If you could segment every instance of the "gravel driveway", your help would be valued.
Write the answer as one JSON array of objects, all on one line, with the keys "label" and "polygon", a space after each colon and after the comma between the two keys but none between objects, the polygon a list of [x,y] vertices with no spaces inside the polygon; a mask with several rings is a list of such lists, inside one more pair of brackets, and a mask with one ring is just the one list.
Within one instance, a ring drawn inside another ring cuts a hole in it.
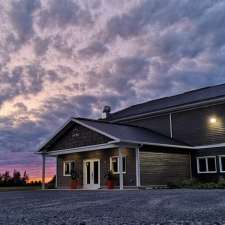
[{"label": "gravel driveway", "polygon": [[58,224],[62,225],[71,224],[89,225],[114,224],[125,224],[129,225],[136,224],[181,224],[195,224],[199,225],[204,224],[225,224],[225,190],[145,190],[141,191],[32,191],[0,192],[0,225],[17,225],[24,224],[28,225],[37,224]]}]

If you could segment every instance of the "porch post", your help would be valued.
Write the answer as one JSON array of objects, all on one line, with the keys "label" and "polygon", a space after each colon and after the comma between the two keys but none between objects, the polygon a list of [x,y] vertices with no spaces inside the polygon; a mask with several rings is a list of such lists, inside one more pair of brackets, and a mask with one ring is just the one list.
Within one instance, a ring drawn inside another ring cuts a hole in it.
[{"label": "porch post", "polygon": [[135,148],[136,154],[136,186],[139,187],[140,187],[140,158],[139,151],[139,147],[137,147]]},{"label": "porch post", "polygon": [[46,189],[45,188],[45,156],[46,158],[45,154],[42,154],[42,190]]},{"label": "porch post", "polygon": [[122,159],[123,161],[122,152],[122,148],[119,148],[119,179],[120,183],[119,181],[120,185],[120,190],[123,190],[123,163]]},{"label": "porch post", "polygon": [[57,172],[58,164],[58,156],[56,156],[56,169],[55,182],[55,187],[57,190],[58,185],[58,181],[57,183],[58,177],[58,170]]}]

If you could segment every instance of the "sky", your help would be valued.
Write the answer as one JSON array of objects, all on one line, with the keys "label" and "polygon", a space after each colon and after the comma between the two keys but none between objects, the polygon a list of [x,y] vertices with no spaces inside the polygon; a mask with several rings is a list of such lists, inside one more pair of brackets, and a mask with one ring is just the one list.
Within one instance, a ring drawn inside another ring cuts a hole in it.
[{"label": "sky", "polygon": [[[112,0],[0,0],[0,173],[9,170],[18,169],[22,171],[26,170],[32,180],[41,177],[41,157],[35,153],[40,145],[72,116],[96,118],[100,117],[103,106],[110,105],[113,111],[152,99],[163,97],[206,86],[225,83],[225,0],[219,0]],[[47,177],[53,176],[55,170],[55,159],[48,159]]]}]

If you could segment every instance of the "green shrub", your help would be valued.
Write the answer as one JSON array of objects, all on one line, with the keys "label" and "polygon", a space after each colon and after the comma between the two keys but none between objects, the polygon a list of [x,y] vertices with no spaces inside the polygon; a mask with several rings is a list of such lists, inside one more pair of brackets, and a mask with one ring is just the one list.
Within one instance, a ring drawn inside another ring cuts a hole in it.
[{"label": "green shrub", "polygon": [[185,180],[181,182],[168,182],[167,185],[168,188],[185,188],[202,189],[225,189],[225,181],[223,180],[216,182],[205,182],[199,181],[195,179]]}]

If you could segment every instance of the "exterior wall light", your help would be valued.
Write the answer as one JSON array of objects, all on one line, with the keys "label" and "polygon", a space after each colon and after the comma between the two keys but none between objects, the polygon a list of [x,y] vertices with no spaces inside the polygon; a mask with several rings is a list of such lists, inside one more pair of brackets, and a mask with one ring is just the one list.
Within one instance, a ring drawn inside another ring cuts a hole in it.
[{"label": "exterior wall light", "polygon": [[216,117],[211,117],[209,121],[210,121],[211,124],[213,124],[217,122],[217,121]]}]

